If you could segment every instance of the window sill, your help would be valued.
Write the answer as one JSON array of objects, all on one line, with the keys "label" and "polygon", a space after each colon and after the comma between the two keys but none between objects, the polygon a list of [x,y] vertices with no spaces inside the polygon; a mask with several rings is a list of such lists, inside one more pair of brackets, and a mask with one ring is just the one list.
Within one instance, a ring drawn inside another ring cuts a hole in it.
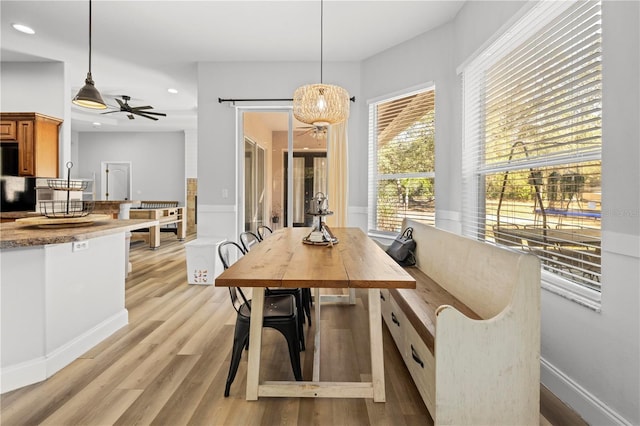
[{"label": "window sill", "polygon": [[562,278],[552,273],[543,270],[541,273],[542,289],[546,290],[552,293],[569,300],[596,312],[601,312],[601,293],[597,291],[589,289]]}]

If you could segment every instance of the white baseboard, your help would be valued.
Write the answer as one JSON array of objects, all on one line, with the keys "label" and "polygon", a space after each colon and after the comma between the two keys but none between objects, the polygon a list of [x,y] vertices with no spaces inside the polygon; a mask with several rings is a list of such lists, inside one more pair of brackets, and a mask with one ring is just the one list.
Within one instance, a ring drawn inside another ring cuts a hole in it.
[{"label": "white baseboard", "polygon": [[75,360],[119,329],[128,324],[128,311],[124,309],[65,344],[42,357],[37,358],[2,368],[0,375],[0,393],[8,392],[46,379]]},{"label": "white baseboard", "polygon": [[619,425],[632,426],[632,423],[627,420],[598,398],[543,358],[541,358],[541,383],[566,404],[579,414],[588,424],[597,425]]}]

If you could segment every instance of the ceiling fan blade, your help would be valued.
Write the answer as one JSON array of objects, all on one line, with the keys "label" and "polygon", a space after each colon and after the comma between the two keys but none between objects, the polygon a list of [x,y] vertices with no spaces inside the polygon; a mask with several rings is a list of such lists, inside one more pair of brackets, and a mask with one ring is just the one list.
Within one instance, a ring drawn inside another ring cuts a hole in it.
[{"label": "ceiling fan blade", "polygon": [[149,109],[153,109],[153,107],[151,106],[142,106],[138,107],[132,107],[132,110],[140,110]]},{"label": "ceiling fan blade", "polygon": [[145,114],[163,116],[167,116],[167,114],[165,113],[156,112],[146,111],[139,111],[135,110],[131,112],[139,114],[141,113]]},{"label": "ceiling fan blade", "polygon": [[133,114],[139,115],[139,116],[147,118],[152,120],[157,121],[158,119],[149,115],[146,114],[148,113],[140,112],[133,112]]},{"label": "ceiling fan blade", "polygon": [[122,111],[119,109],[117,110],[109,111],[101,113],[102,114],[109,114],[113,113],[120,112]]},{"label": "ceiling fan blade", "polygon": [[119,104],[120,108],[125,108],[125,104],[119,99],[118,98],[114,98],[117,103]]}]

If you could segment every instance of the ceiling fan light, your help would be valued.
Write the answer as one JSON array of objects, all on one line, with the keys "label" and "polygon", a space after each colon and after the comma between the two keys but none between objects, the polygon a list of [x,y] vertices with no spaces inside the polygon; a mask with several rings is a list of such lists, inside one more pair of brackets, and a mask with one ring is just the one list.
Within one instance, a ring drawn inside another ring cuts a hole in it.
[{"label": "ceiling fan light", "polygon": [[73,98],[72,102],[77,105],[87,108],[96,109],[106,109],[107,107],[99,92],[95,87],[94,83],[91,76],[91,73],[89,72],[85,81],[85,85],[80,89],[77,95]]},{"label": "ceiling fan light", "polygon": [[343,122],[349,117],[350,98],[348,92],[340,86],[324,84],[312,84],[299,87],[294,93],[293,98],[293,113],[296,119],[304,123],[319,126],[326,126]]}]

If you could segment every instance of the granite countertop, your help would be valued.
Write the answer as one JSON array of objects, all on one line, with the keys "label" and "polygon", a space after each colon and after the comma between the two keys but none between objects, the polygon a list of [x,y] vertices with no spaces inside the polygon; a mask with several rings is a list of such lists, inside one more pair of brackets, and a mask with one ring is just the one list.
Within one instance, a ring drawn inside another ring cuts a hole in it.
[{"label": "granite countertop", "polygon": [[58,244],[76,241],[86,240],[92,238],[158,225],[158,221],[145,219],[129,219],[125,220],[108,219],[84,226],[53,228],[40,228],[36,226],[26,226],[13,222],[9,222],[0,224],[0,248],[3,249],[38,246],[50,244]]},{"label": "granite countertop", "polygon": [[15,211],[13,212],[0,212],[0,218],[5,219],[18,219],[28,217],[36,217],[41,215],[42,214],[36,211]]}]

